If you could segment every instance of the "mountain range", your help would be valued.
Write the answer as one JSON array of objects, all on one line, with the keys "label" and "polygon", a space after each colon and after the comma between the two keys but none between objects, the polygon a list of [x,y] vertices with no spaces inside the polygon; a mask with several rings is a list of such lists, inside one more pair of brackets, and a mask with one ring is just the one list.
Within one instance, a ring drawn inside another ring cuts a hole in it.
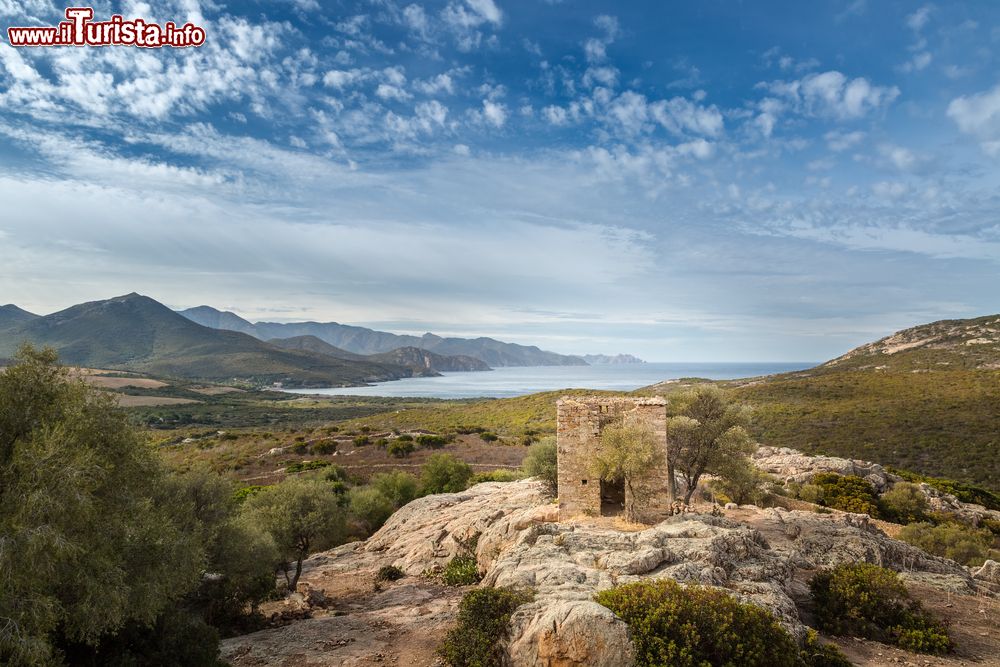
[{"label": "mountain range", "polygon": [[544,351],[537,347],[508,343],[485,337],[471,339],[451,337],[447,338],[428,333],[421,336],[401,335],[333,322],[308,322],[286,323],[262,322],[252,323],[231,312],[218,310],[209,306],[199,306],[178,312],[193,321],[208,327],[241,332],[265,340],[312,336],[337,348],[357,354],[374,355],[409,347],[416,348],[447,356],[464,356],[478,359],[491,367],[520,366],[552,366],[589,365],[583,358]]},{"label": "mountain range", "polygon": [[[368,383],[456,371],[490,371],[489,358],[499,361],[497,365],[586,364],[582,359],[542,351],[536,347],[511,344],[486,338],[472,340],[426,335],[422,337],[403,336],[333,323],[250,323],[233,314],[203,307],[179,313],[152,299],[135,293],[110,299],[79,304],[50,315],[39,316],[11,304],[0,306],[0,360],[11,358],[23,342],[54,348],[67,365],[130,371],[160,376],[266,385],[277,383],[291,387],[356,386]],[[346,350],[329,339],[346,343]]]}]

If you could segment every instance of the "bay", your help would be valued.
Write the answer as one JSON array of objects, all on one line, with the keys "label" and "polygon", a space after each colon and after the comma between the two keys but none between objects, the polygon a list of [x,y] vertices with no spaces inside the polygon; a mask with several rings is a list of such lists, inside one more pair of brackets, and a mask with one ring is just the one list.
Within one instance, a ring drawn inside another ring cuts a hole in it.
[{"label": "bay", "polygon": [[630,391],[662,381],[687,377],[696,377],[719,380],[760,376],[806,369],[815,366],[816,362],[675,362],[670,363],[617,364],[582,366],[503,367],[491,371],[446,373],[439,377],[409,378],[362,387],[286,390],[291,393],[321,395],[435,398],[452,399],[477,398],[507,398],[545,391],[573,388]]}]

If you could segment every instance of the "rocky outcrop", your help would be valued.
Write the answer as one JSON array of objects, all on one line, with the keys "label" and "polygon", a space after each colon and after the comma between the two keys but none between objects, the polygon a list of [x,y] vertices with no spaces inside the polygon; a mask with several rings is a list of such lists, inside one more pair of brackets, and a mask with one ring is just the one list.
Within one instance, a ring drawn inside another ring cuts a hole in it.
[{"label": "rocky outcrop", "polygon": [[[393,564],[414,578],[404,580],[415,605],[434,609],[433,617],[402,613],[406,605],[397,598],[390,614],[380,608],[365,613],[384,622],[435,623],[438,629],[455,610],[442,602],[427,607],[436,595],[420,592],[434,580],[420,576],[442,569],[453,556],[464,553],[473,543],[484,586],[508,586],[533,589],[534,599],[514,612],[506,648],[512,665],[628,665],[632,652],[627,627],[607,609],[592,601],[597,591],[646,578],[663,578],[722,587],[741,599],[768,608],[796,635],[803,631],[794,600],[803,590],[795,574],[847,562],[869,561],[907,573],[917,581],[964,593],[996,580],[998,568],[995,563],[974,578],[962,567],[885,536],[865,515],[831,514],[743,506],[719,516],[683,514],[642,530],[624,530],[610,518],[555,522],[556,511],[539,482],[529,481],[479,484],[464,492],[417,499],[393,515],[382,529],[367,541],[346,545],[308,559],[303,578],[310,585],[368,576],[381,566]],[[227,640],[224,656],[259,656],[246,648],[248,637]],[[338,620],[313,620],[315,627],[334,627]],[[275,630],[266,631],[273,648]]]},{"label": "rocky outcrop", "polygon": [[763,471],[773,475],[782,480],[802,483],[807,482],[815,475],[821,473],[833,473],[862,477],[871,483],[879,494],[887,490],[891,483],[902,478],[890,474],[879,464],[864,461],[825,456],[810,456],[792,448],[761,446],[752,457],[754,464]]}]

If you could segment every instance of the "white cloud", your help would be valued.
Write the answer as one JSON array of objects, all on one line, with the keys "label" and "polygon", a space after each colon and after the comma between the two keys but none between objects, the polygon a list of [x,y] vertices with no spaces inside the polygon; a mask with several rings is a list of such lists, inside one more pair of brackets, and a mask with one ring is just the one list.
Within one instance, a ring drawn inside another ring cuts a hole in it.
[{"label": "white cloud", "polygon": [[925,5],[908,16],[907,15],[905,23],[912,31],[919,32],[927,23],[932,9],[930,5]]},{"label": "white cloud", "polygon": [[551,125],[562,126],[567,124],[569,120],[569,116],[565,108],[557,106],[546,106],[542,111],[543,116]]},{"label": "white cloud", "polygon": [[830,150],[837,152],[841,152],[849,149],[859,144],[866,136],[864,132],[860,131],[844,132],[835,130],[825,133],[824,137]]},{"label": "white cloud", "polygon": [[901,93],[896,86],[879,86],[871,84],[866,78],[860,77],[851,79],[838,71],[832,70],[826,72],[807,75],[801,79],[790,81],[777,81],[760,85],[775,95],[791,101],[797,110],[808,115],[826,116],[842,119],[853,119],[860,118],[891,103]]},{"label": "white cloud", "polygon": [[405,101],[412,97],[409,93],[396,86],[388,84],[379,84],[376,90],[376,95],[383,100]]},{"label": "white cloud", "polygon": [[898,170],[905,171],[909,171],[918,165],[920,160],[912,151],[904,147],[891,144],[883,143],[878,146],[878,151],[882,158]]},{"label": "white cloud", "polygon": [[451,75],[447,73],[442,73],[423,81],[417,81],[413,83],[413,88],[422,93],[428,95],[436,95],[441,93],[454,94],[454,83]]},{"label": "white cloud", "polygon": [[485,120],[495,127],[500,128],[505,124],[507,117],[507,110],[505,105],[501,103],[496,103],[489,100],[484,100],[482,114]]},{"label": "white cloud", "polygon": [[996,155],[1000,149],[1000,84],[990,90],[967,96],[961,96],[951,101],[947,110],[947,114],[956,124],[961,132],[980,138],[983,150],[991,155]]},{"label": "white cloud", "polygon": [[718,136],[723,132],[724,126],[722,113],[714,105],[707,107],[696,104],[685,98],[675,97],[669,100],[658,101],[650,105],[650,111],[653,118],[668,131],[675,134],[693,133],[714,137]]}]

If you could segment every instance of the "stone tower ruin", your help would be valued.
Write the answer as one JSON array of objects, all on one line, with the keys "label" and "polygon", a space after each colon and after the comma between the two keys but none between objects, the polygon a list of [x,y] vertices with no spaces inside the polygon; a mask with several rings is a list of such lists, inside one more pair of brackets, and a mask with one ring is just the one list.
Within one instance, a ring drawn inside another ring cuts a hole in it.
[{"label": "stone tower ruin", "polygon": [[[557,431],[559,518],[563,520],[579,515],[606,516],[618,514],[624,506],[626,490],[624,480],[609,482],[595,478],[591,472],[591,461],[601,446],[600,434],[604,427],[626,417],[639,420],[649,425],[666,453],[666,400],[661,397],[563,397],[557,403]],[[638,518],[645,523],[654,523],[664,519],[671,513],[668,499],[667,470],[665,465],[648,471],[641,481],[649,489],[648,500],[638,507]]]}]

